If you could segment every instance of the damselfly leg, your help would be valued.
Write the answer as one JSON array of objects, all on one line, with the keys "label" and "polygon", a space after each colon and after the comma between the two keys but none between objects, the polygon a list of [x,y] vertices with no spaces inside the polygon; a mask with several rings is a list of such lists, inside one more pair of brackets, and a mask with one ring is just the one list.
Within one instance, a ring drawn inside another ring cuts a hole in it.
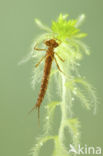
[{"label": "damselfly leg", "polygon": [[59,59],[63,62],[65,61],[56,53],[55,53]]},{"label": "damselfly leg", "polygon": [[46,56],[47,55],[43,56],[40,60],[35,66],[36,67],[38,67],[42,61],[43,61]]},{"label": "damselfly leg", "polygon": [[[41,49],[36,46],[39,44],[36,44],[34,48],[34,50],[41,51],[46,51],[46,49]],[[35,66],[36,67],[40,66],[39,65],[43,60],[46,56],[47,55],[43,56],[40,60]]]},{"label": "damselfly leg", "polygon": [[48,49],[41,49],[36,46],[39,44],[36,44],[34,48],[34,50],[41,51],[46,51]]},{"label": "damselfly leg", "polygon": [[57,66],[58,70],[64,74],[62,70],[60,68],[55,57],[54,58],[55,62]]}]

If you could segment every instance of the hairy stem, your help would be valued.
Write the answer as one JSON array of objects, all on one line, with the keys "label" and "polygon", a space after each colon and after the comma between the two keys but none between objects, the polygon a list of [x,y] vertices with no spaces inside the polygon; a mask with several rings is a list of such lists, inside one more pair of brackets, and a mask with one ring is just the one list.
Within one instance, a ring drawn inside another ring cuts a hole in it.
[{"label": "hairy stem", "polygon": [[[66,86],[65,88],[66,78],[63,74],[62,76],[62,102],[60,103],[61,113],[61,121],[59,130],[59,134],[58,134],[60,142],[61,142],[61,145],[63,143],[64,133],[65,123],[66,123],[68,119],[72,117],[71,104],[72,104],[71,101],[71,95],[68,88]],[[68,106],[69,104],[69,108]]]}]

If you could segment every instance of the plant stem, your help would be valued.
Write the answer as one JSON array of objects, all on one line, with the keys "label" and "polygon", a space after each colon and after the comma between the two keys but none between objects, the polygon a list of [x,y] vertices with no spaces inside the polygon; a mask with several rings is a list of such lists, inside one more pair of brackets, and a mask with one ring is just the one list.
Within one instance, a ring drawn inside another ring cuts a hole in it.
[{"label": "plant stem", "polygon": [[72,113],[71,108],[72,105],[71,100],[71,95],[69,90],[66,86],[65,88],[66,78],[63,74],[62,77],[62,101],[60,105],[61,111],[61,121],[59,131],[59,135],[58,133],[59,139],[62,145],[64,138],[63,140],[64,136],[64,132],[65,124],[68,119],[72,117]]}]

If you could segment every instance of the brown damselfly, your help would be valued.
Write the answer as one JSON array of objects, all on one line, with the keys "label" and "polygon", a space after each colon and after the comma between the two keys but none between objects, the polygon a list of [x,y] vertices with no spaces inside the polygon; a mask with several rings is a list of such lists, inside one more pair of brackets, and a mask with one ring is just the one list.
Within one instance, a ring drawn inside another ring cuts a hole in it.
[{"label": "brown damselfly", "polygon": [[38,119],[40,118],[39,113],[40,115],[39,110],[40,112],[40,106],[44,98],[47,88],[50,74],[51,70],[51,68],[53,60],[54,60],[59,71],[62,72],[62,71],[59,66],[56,59],[55,55],[63,62],[65,61],[55,52],[54,51],[55,48],[59,46],[59,42],[58,44],[57,41],[54,39],[50,39],[48,40],[47,40],[43,43],[49,48],[45,49],[41,49],[36,46],[35,45],[34,50],[41,51],[46,51],[46,53],[35,66],[36,67],[38,67],[43,60],[45,59],[45,61],[43,75],[41,83],[41,85],[39,93],[36,104],[34,106],[30,112],[34,110],[36,107],[38,110]]}]

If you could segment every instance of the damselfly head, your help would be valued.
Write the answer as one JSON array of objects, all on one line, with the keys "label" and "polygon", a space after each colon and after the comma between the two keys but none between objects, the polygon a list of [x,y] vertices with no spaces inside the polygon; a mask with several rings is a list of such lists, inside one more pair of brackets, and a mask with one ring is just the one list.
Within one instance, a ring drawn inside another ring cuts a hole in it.
[{"label": "damselfly head", "polygon": [[58,47],[59,45],[54,39],[50,39],[50,40],[45,41],[46,46]]}]

